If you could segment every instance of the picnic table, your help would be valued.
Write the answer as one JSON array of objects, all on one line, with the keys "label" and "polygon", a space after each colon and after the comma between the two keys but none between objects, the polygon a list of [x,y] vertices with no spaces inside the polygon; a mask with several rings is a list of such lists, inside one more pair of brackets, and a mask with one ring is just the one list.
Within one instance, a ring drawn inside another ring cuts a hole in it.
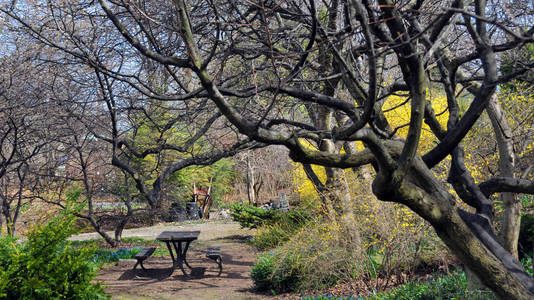
[{"label": "picnic table", "polygon": [[[198,238],[200,231],[164,231],[155,239],[165,242],[169,251],[173,264],[172,268],[171,275],[178,266],[182,271],[185,276],[189,276],[185,270],[183,265],[185,264],[189,269],[193,269],[192,268],[187,261],[186,256],[190,243]],[[175,251],[173,253],[173,247]]]}]

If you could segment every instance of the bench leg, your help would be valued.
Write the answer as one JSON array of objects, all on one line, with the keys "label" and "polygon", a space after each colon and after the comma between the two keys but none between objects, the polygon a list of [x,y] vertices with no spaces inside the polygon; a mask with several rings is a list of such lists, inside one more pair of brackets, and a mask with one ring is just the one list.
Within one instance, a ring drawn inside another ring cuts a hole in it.
[{"label": "bench leg", "polygon": [[138,259],[134,266],[132,270],[134,270],[138,267],[136,266],[139,265],[142,267],[140,268],[146,271],[145,266],[143,266],[143,259]]},{"label": "bench leg", "polygon": [[216,261],[219,266],[219,272],[217,276],[220,276],[222,272],[222,258],[220,257],[218,257]]},{"label": "bench leg", "polygon": [[210,258],[210,259],[214,260],[215,264],[216,262],[219,268],[219,272],[217,276],[220,276],[222,272],[222,260],[221,256],[219,256],[215,258],[211,257]]},{"label": "bench leg", "polygon": [[133,268],[134,271],[136,269],[139,264],[143,270],[146,270],[144,266],[143,265],[143,260],[139,260],[139,258]]}]

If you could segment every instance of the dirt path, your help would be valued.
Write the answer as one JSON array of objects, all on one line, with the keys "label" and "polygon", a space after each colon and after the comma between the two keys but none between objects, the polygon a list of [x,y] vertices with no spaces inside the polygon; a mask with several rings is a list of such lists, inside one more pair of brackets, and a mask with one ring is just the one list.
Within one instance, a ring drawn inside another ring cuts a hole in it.
[{"label": "dirt path", "polygon": [[[250,275],[250,269],[257,258],[253,248],[247,245],[245,241],[250,236],[251,231],[247,229],[241,229],[237,223],[216,221],[196,224],[167,225],[163,224],[145,228],[125,230],[123,237],[141,237],[153,240],[163,230],[200,230],[201,233],[198,240],[192,243],[187,255],[189,263],[194,267],[202,267],[207,269],[203,276],[194,278],[186,278],[178,268],[169,276],[171,264],[170,257],[150,257],[144,264],[147,270],[132,270],[133,263],[122,263],[115,265],[109,265],[102,268],[97,277],[107,288],[107,292],[113,295],[113,299],[265,299],[269,297],[253,293],[252,288],[253,284]],[[221,276],[217,276],[217,265],[212,261],[204,257],[205,249],[213,246],[221,247],[223,262],[223,271]],[[83,234],[72,238],[78,240],[95,238],[95,234]]]}]

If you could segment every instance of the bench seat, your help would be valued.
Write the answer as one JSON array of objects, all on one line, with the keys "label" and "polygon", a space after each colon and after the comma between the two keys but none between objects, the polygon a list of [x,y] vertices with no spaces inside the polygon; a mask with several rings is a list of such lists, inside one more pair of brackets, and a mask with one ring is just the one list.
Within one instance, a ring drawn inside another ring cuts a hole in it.
[{"label": "bench seat", "polygon": [[143,261],[145,260],[153,254],[156,249],[155,247],[146,247],[148,248],[143,248],[140,252],[135,255],[134,258],[137,259],[137,263],[134,265],[133,269],[136,269],[137,265],[141,265],[142,269],[145,270],[146,270],[144,266],[143,265]]},{"label": "bench seat", "polygon": [[217,263],[219,267],[219,271],[218,276],[220,276],[222,272],[222,258],[220,250],[220,248],[207,248],[206,257],[211,259],[215,261]]}]

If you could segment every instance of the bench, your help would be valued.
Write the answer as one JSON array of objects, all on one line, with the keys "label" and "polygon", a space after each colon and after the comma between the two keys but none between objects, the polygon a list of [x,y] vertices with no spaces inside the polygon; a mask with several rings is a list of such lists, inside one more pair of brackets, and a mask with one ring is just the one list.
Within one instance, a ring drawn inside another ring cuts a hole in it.
[{"label": "bench", "polygon": [[206,253],[206,257],[211,259],[215,261],[218,265],[219,267],[219,271],[218,276],[220,276],[222,272],[222,259],[221,255],[220,248],[208,248]]},{"label": "bench", "polygon": [[133,257],[136,259],[137,259],[137,263],[134,265],[133,269],[136,269],[137,265],[141,265],[142,269],[145,270],[146,270],[144,266],[143,265],[143,261],[145,260],[153,254],[156,249],[155,247],[152,247],[148,248],[144,248],[138,253]]}]

